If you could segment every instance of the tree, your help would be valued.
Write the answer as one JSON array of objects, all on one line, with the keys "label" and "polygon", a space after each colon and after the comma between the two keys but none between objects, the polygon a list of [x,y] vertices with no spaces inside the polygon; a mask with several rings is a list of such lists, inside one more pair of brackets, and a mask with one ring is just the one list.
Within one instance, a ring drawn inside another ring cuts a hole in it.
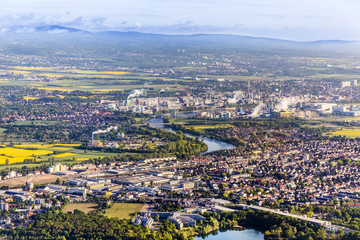
[{"label": "tree", "polygon": [[63,184],[62,183],[61,179],[59,178],[57,178],[55,183],[59,185]]},{"label": "tree", "polygon": [[318,230],[317,233],[317,237],[322,240],[325,239],[326,239],[327,235],[326,237],[326,230],[323,228],[322,228]]},{"label": "tree", "polygon": [[296,232],[297,232],[295,227],[293,227],[289,226],[289,228],[285,230],[285,237],[292,239],[296,238]]}]

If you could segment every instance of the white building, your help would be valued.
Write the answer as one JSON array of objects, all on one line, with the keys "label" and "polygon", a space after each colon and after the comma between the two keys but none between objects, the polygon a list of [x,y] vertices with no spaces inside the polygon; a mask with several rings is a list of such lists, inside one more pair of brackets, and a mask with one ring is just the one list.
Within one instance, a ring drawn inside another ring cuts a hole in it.
[{"label": "white building", "polygon": [[10,171],[7,176],[7,178],[11,178],[9,179],[13,178],[16,178],[17,177],[17,173],[14,171]]},{"label": "white building", "polygon": [[338,105],[334,103],[311,103],[310,106],[311,110],[319,113],[320,114],[331,114],[332,112],[333,105],[334,106]]},{"label": "white building", "polygon": [[58,164],[57,165],[51,166],[48,168],[48,172],[50,173],[54,173],[59,172],[67,171],[68,167],[69,166]]}]

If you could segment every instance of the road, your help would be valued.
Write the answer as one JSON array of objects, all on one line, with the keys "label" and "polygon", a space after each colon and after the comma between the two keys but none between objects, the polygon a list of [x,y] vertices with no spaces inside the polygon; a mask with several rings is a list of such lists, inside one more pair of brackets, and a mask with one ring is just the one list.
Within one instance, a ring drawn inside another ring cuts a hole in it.
[{"label": "road", "polygon": [[357,231],[341,226],[336,225],[332,225],[330,222],[318,219],[308,217],[296,214],[284,212],[281,211],[263,207],[251,205],[242,204],[238,204],[238,206],[240,206],[244,208],[249,208],[254,210],[258,210],[271,212],[278,215],[296,218],[300,220],[306,221],[316,225],[320,225],[330,230],[334,230],[336,231],[341,230],[345,232],[345,233],[352,232],[357,232]]},{"label": "road", "polygon": [[[168,125],[170,126],[174,123],[152,123],[149,125],[153,126],[160,125]],[[145,123],[143,124],[134,124],[131,126],[145,126],[149,124]],[[184,122],[178,122],[175,124],[184,124]]]}]

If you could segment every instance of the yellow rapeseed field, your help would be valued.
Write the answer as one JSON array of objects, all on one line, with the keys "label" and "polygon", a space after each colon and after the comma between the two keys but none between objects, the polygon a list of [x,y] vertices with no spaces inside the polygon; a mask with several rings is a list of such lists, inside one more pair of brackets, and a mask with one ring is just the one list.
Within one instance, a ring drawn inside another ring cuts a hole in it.
[{"label": "yellow rapeseed field", "polygon": [[15,145],[15,147],[20,148],[35,148],[39,149],[37,148],[44,149],[52,148],[55,146],[52,144],[22,144],[20,145]]},{"label": "yellow rapeseed field", "polygon": [[59,146],[63,146],[74,147],[82,145],[80,144],[56,144],[54,145],[55,147]]},{"label": "yellow rapeseed field", "polygon": [[12,72],[15,74],[29,74],[30,72],[29,71],[25,71],[13,70]]},{"label": "yellow rapeseed field", "polygon": [[63,157],[67,157],[72,156],[77,154],[71,153],[63,153],[61,154],[53,155],[52,157],[62,158]]},{"label": "yellow rapeseed field", "polygon": [[54,70],[53,68],[37,67],[28,67],[18,66],[14,66],[10,68],[16,69],[27,70]]},{"label": "yellow rapeseed field", "polygon": [[34,158],[40,156],[47,155],[53,153],[53,151],[45,150],[31,150],[8,147],[5,147],[7,148],[0,148],[0,164],[4,164],[6,163],[6,159],[8,159],[10,164],[15,163],[22,162],[25,160],[23,159]]},{"label": "yellow rapeseed field", "polygon": [[[84,161],[89,160],[90,157],[74,148],[82,144],[61,144],[29,143],[25,143],[12,146],[0,145],[0,146],[4,148],[0,148],[0,164],[6,164],[7,159],[9,164],[23,163],[25,159],[31,159],[36,161],[34,162],[47,161],[52,158],[56,158],[58,160],[66,160],[70,159],[74,157],[78,161]],[[99,154],[94,156],[100,156]]]},{"label": "yellow rapeseed field", "polygon": [[6,160],[8,160],[8,163],[11,164],[20,163],[24,163],[22,162],[26,159],[29,159],[33,157],[22,157],[12,158],[5,156],[0,156],[0,164],[6,164]]},{"label": "yellow rapeseed field", "polygon": [[94,88],[91,86],[77,86],[80,88]]},{"label": "yellow rapeseed field", "polygon": [[120,75],[129,74],[129,72],[123,72],[119,71],[121,72],[98,72],[101,74],[105,74],[116,75]]},{"label": "yellow rapeseed field", "polygon": [[63,75],[56,74],[46,73],[41,73],[43,74],[39,74],[38,76],[42,76],[54,78],[61,78],[65,76]]},{"label": "yellow rapeseed field", "polygon": [[196,125],[186,126],[187,129],[195,128],[193,129],[197,130],[208,129],[225,128],[232,128],[235,126],[228,124],[223,124],[219,125]]},{"label": "yellow rapeseed field", "polygon": [[41,98],[35,97],[23,97],[23,99],[27,101],[30,100],[36,100]]},{"label": "yellow rapeseed field", "polygon": [[45,150],[31,150],[8,147],[5,147],[7,148],[0,148],[0,155],[2,155],[14,157],[29,157],[33,155],[37,156],[40,155],[45,155],[53,153],[51,152],[53,151]]},{"label": "yellow rapeseed field", "polygon": [[10,72],[13,72],[11,73],[20,74],[28,74],[32,72],[27,71],[22,71],[14,70]]},{"label": "yellow rapeseed field", "polygon": [[360,129],[342,129],[344,130],[340,130],[332,132],[330,133],[333,135],[343,135],[349,137],[360,137]]},{"label": "yellow rapeseed field", "polygon": [[98,72],[96,71],[87,70],[73,69],[65,69],[67,70],[63,70],[63,72],[69,72],[79,74],[98,74]]},{"label": "yellow rapeseed field", "polygon": [[71,147],[80,146],[80,144],[43,144],[24,144],[22,145],[15,145],[16,148],[23,148],[42,149],[46,149],[50,151],[69,151],[73,148]]}]

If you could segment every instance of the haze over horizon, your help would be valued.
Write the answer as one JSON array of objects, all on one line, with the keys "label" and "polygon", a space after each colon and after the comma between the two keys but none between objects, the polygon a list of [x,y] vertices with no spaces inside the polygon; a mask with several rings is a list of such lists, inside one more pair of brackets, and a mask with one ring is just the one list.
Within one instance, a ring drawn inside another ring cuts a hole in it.
[{"label": "haze over horizon", "polygon": [[353,0],[338,1],[334,0],[319,0],[315,2],[308,0],[296,0],[292,1],[280,0],[258,0],[254,1],[216,0],[203,1],[197,0],[170,1],[160,0],[125,0],[121,1],[109,0],[98,1],[72,0],[15,0],[11,2],[3,2],[0,11],[0,32],[6,33],[16,26],[17,32],[32,32],[36,26],[53,25],[58,25],[86,30],[95,32],[100,31],[132,31],[163,34],[195,34],[202,33],[243,35],[301,41],[326,40],[334,39],[341,40],[360,40],[360,26],[354,23],[359,22],[360,16],[357,12],[360,7],[360,2]]}]

